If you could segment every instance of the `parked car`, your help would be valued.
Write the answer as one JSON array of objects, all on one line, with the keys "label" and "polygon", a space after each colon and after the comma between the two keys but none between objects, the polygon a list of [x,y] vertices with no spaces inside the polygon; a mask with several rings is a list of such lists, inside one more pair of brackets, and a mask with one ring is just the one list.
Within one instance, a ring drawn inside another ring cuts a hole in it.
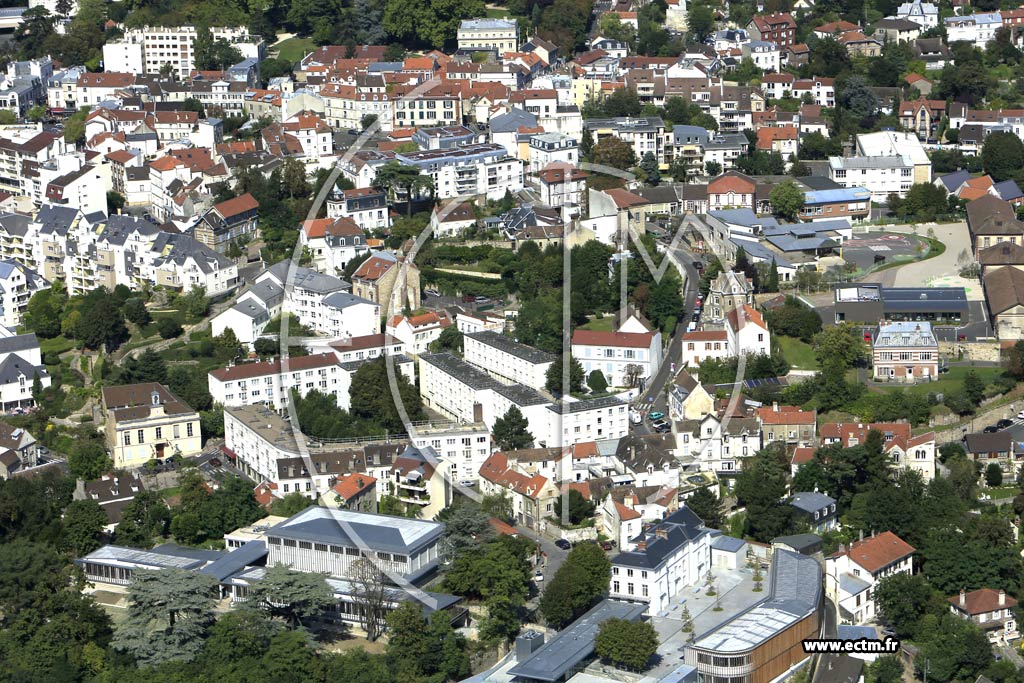
[{"label": "parked car", "polygon": [[542,571],[536,571],[533,578],[534,582],[538,583],[543,582],[544,578],[543,573]]},{"label": "parked car", "polygon": [[476,486],[477,481],[471,480],[462,480],[458,482],[459,486],[466,488],[470,488]]},{"label": "parked car", "polygon": [[215,467],[219,467],[223,464],[222,463],[220,459],[215,457],[216,458],[212,458],[208,461],[211,466]]},{"label": "parked car", "polygon": [[670,431],[671,427],[669,423],[663,420],[657,420],[652,423],[652,427],[656,432],[663,433]]},{"label": "parked car", "polygon": [[601,541],[600,546],[603,550],[607,551],[611,551],[615,546],[615,541]]},{"label": "parked car", "polygon": [[692,322],[694,322],[695,323],[699,321],[700,317],[700,312],[696,311],[692,314],[691,318]]},{"label": "parked car", "polygon": [[487,297],[483,296],[478,296],[474,298],[474,302],[479,304],[480,303],[487,303],[491,300]]},{"label": "parked car", "polygon": [[697,324],[697,323],[692,321],[688,324],[687,329],[687,333],[692,332],[696,330]]},{"label": "parked car", "polygon": [[693,265],[694,265],[694,268],[698,271],[702,271],[704,270],[704,266],[703,262],[699,261],[695,261]]},{"label": "parked car", "polygon": [[664,413],[658,411],[654,411],[648,414],[648,418],[652,421],[658,421],[664,419]]},{"label": "parked car", "polygon": [[570,542],[564,539],[557,539],[555,542],[556,547],[565,550],[570,550],[572,546],[571,546]]},{"label": "parked car", "polygon": [[985,427],[983,431],[985,433],[994,433],[999,431],[999,427],[996,425],[992,425]]},{"label": "parked car", "polygon": [[440,292],[436,289],[428,288],[428,289],[424,290],[424,294],[428,296],[433,296],[437,297],[441,296]]},{"label": "parked car", "polygon": [[1017,419],[1019,419],[1024,420],[1024,410],[1021,411],[1017,413]]},{"label": "parked car", "polygon": [[1013,420],[1009,419],[1001,419],[996,423],[996,427],[1001,430],[1009,427],[1013,425]]}]

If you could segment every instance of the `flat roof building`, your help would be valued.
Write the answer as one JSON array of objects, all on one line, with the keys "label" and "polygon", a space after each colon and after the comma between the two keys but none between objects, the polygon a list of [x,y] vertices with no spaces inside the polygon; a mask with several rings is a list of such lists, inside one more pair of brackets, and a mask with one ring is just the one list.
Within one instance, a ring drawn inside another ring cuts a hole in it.
[{"label": "flat roof building", "polygon": [[937,288],[891,288],[875,283],[840,284],[834,289],[835,322],[849,322],[876,325],[880,320],[897,321],[938,321],[963,323],[969,320],[969,310],[965,289],[961,287]]}]

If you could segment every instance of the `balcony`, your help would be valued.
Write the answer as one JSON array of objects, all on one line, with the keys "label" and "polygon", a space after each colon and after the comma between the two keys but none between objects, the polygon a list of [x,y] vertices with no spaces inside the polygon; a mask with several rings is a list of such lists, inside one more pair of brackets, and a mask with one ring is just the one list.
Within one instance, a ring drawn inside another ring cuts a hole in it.
[{"label": "balcony", "polygon": [[397,497],[399,501],[408,504],[426,506],[430,504],[430,498],[428,494],[421,497],[411,497],[400,494]]}]

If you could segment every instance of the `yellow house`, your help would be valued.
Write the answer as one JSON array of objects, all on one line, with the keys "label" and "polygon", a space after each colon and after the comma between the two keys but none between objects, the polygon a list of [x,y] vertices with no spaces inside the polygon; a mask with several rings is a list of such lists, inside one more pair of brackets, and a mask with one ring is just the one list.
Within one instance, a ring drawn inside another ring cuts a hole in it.
[{"label": "yellow house", "polygon": [[105,387],[102,392],[103,408],[106,416],[105,431],[107,447],[116,468],[135,468],[152,459],[164,459],[176,454],[190,456],[202,452],[199,414],[178,398],[164,385],[152,382],[139,384]]}]

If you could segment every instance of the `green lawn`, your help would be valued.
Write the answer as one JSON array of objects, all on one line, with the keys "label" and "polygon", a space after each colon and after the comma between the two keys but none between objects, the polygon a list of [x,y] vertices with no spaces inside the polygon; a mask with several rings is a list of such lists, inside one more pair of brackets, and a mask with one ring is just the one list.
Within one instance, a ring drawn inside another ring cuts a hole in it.
[{"label": "green lawn", "polygon": [[777,335],[776,339],[781,349],[783,356],[793,369],[806,370],[817,370],[817,360],[812,346],[796,338],[781,335]]},{"label": "green lawn", "polygon": [[[1003,372],[1001,368],[989,367],[952,366],[947,373],[942,374],[938,380],[910,385],[904,387],[910,392],[926,394],[931,393],[946,393],[960,389],[965,376],[971,369],[975,372],[985,385],[989,385]],[[901,385],[893,384],[894,388]]]},{"label": "green lawn", "polygon": [[71,350],[74,346],[74,342],[61,335],[50,339],[40,339],[40,347],[41,353],[45,354],[50,352],[54,352],[59,354]]},{"label": "green lawn", "polygon": [[613,331],[614,316],[607,315],[602,318],[592,318],[581,328],[594,331]]},{"label": "green lawn", "polygon": [[485,13],[487,18],[504,18],[508,17],[510,13],[506,8],[498,7],[487,7]]},{"label": "green lawn", "polygon": [[277,51],[279,57],[286,59],[291,62],[297,62],[317,48],[316,44],[310,39],[296,36],[285,40],[271,47],[271,51]]}]

